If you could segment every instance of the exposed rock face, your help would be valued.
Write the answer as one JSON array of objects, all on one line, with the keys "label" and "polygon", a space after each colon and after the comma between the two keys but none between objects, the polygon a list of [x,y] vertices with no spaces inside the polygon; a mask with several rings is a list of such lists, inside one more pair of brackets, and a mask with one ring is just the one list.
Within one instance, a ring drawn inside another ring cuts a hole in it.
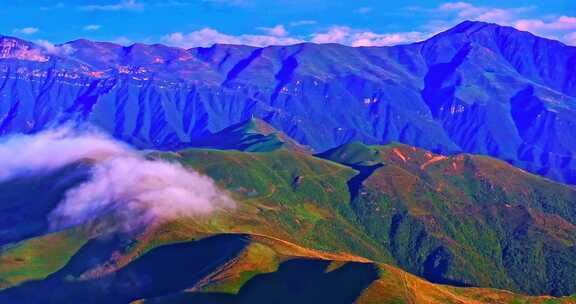
[{"label": "exposed rock face", "polygon": [[491,155],[545,176],[572,183],[576,182],[576,136],[573,131],[576,121],[576,48],[510,28],[479,22],[465,22],[424,42],[404,46],[355,48],[331,44],[326,45],[302,44],[292,46],[257,48],[245,46],[221,45],[187,50],[157,45],[136,44],[128,47],[82,40],[66,43],[67,55],[53,55],[28,42],[6,37],[0,39],[0,134],[38,131],[52,124],[71,120],[91,122],[117,137],[143,148],[169,149],[193,144],[207,135],[253,117],[262,119],[302,144],[322,151],[356,139],[370,144],[397,141],[444,153],[463,151]]}]

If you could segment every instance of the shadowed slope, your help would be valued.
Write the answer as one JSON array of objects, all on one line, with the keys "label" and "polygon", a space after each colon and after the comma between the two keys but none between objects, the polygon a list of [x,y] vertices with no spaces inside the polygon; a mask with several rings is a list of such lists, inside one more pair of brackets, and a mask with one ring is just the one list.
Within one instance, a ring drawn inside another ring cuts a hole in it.
[{"label": "shadowed slope", "polygon": [[[126,266],[111,274],[87,280],[73,280],[81,274],[69,269],[68,265],[43,281],[26,283],[20,286],[6,290],[0,293],[0,301],[26,303],[75,303],[80,301],[84,303],[126,303],[142,297],[153,297],[179,291],[191,286],[240,253],[247,244],[248,240],[241,235],[235,236],[220,235],[205,239],[200,241],[162,246],[152,250]],[[88,263],[98,254],[91,250],[89,258],[74,257],[71,262]],[[115,250],[118,245],[111,244]],[[82,253],[82,248],[77,255]]]},{"label": "shadowed slope", "polygon": [[[494,303],[554,303],[572,303],[570,298],[556,299],[549,297],[528,297],[497,290],[470,288],[458,288],[432,284],[389,265],[379,264],[352,255],[327,253],[309,249],[281,240],[259,235],[228,235],[212,236],[194,241],[156,247],[136,258],[124,266],[115,268],[109,274],[76,276],[69,265],[42,281],[32,282],[0,292],[0,300],[8,302],[31,303],[125,303],[132,301],[139,303],[250,303],[271,301],[275,303],[313,302],[348,303]],[[72,260],[80,261],[82,253],[77,253]]]}]

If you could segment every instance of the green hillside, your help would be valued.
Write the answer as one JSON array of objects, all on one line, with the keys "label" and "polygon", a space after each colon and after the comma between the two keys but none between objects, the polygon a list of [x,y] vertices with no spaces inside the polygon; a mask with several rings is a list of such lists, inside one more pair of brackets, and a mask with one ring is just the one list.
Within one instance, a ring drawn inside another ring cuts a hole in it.
[{"label": "green hillside", "polygon": [[[239,153],[193,150],[181,152],[180,161],[212,177],[239,196],[248,206],[257,208],[247,217],[263,222],[261,229],[254,223],[242,225],[253,231],[273,235],[318,249],[346,251],[380,261],[392,263],[435,282],[466,286],[484,286],[509,289],[532,294],[571,294],[576,288],[576,271],[574,246],[576,241],[575,206],[576,193],[572,188],[532,175],[501,162],[484,157],[463,155],[448,158],[403,145],[392,145],[381,147],[365,147],[370,151],[358,151],[357,145],[351,145],[353,160],[336,160],[351,167],[341,166],[302,154],[279,151],[268,153]],[[534,271],[533,276],[526,276],[526,271]],[[370,158],[361,160],[359,154]],[[373,156],[379,154],[379,163]]]},{"label": "green hillside", "polygon": [[192,142],[194,147],[218,149],[223,150],[236,150],[250,152],[268,152],[283,148],[294,151],[311,153],[311,148],[302,145],[292,139],[282,132],[278,131],[261,119],[252,118],[252,119],[230,126],[214,134],[205,137],[201,140]]},{"label": "green hillside", "polygon": [[[164,280],[171,277],[155,267],[164,259],[172,260],[172,247],[218,236],[245,235],[256,243],[235,239],[222,248],[217,241],[214,248],[225,257],[207,259],[203,265],[211,265],[193,278],[182,276],[177,265],[170,284],[146,288],[151,293],[114,291],[125,300],[147,299],[151,302],[191,297],[224,303],[235,300],[227,294],[236,294],[244,301],[255,300],[254,295],[269,296],[261,291],[261,274],[274,273],[263,278],[278,283],[278,294],[282,295],[282,285],[301,264],[276,257],[278,249],[262,240],[273,240],[301,253],[288,252],[283,255],[302,257],[304,265],[311,259],[372,263],[371,267],[353,266],[345,277],[353,278],[357,270],[364,277],[374,274],[373,280],[350,290],[357,293],[342,296],[355,297],[362,303],[422,303],[474,303],[570,303],[571,299],[530,298],[484,288],[509,289],[521,294],[566,296],[576,292],[576,213],[574,189],[527,173],[500,161],[472,155],[442,156],[404,145],[372,146],[350,144],[317,156],[283,148],[267,152],[244,152],[233,150],[195,149],[150,155],[185,165],[211,177],[237,201],[236,208],[220,212],[210,217],[181,218],[161,225],[151,225],[137,234],[104,234],[100,229],[107,219],[98,220],[72,230],[47,235],[39,232],[0,247],[0,299],[26,294],[33,297],[31,290],[65,288],[74,295],[91,294],[96,286],[123,286],[117,278],[130,278],[136,286],[147,286],[146,276],[156,274]],[[317,279],[320,285],[338,287],[342,279],[339,272],[329,276],[322,275],[338,263],[311,262],[309,277]],[[243,261],[247,270],[223,279],[220,271]],[[188,273],[199,273],[198,264],[181,264]],[[432,284],[405,273],[400,268],[435,283],[464,287],[460,288]],[[211,257],[182,245],[180,249],[202,258]],[[412,287],[400,295],[396,284],[405,284],[409,280]],[[251,254],[243,255],[247,248],[256,247],[258,259]],[[420,291],[424,285],[436,295]],[[202,291],[203,295],[189,295],[194,290]],[[320,289],[315,296],[326,293]],[[175,298],[165,296],[176,293]]]}]

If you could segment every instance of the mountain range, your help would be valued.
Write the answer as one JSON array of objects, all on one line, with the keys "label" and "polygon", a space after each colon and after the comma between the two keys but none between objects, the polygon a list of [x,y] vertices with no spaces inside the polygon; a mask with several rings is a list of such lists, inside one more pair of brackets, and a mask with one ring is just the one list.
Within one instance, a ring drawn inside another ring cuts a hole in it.
[{"label": "mountain range", "polygon": [[260,118],[301,144],[320,152],[354,141],[370,144],[381,144],[397,141],[447,155],[464,152],[493,156],[534,173],[567,183],[576,183],[576,165],[573,153],[576,149],[576,139],[572,130],[575,124],[576,78],[576,48],[511,28],[480,22],[466,21],[421,43],[388,47],[350,47],[334,44],[317,45],[309,43],[287,46],[255,47],[217,44],[208,48],[181,49],[159,45],[134,44],[126,47],[110,43],[78,40],[55,46],[48,51],[33,43],[10,37],[0,37],[0,134],[39,131],[51,125],[72,121],[86,121],[140,148],[169,149],[197,146],[219,131],[252,118]]}]

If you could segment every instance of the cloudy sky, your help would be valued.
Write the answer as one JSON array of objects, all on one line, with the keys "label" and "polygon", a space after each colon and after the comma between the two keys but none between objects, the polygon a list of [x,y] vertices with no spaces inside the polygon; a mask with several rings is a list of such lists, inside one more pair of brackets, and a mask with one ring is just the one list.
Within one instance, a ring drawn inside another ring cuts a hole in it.
[{"label": "cloudy sky", "polygon": [[420,1],[410,0],[168,0],[0,0],[0,33],[33,41],[48,41],[54,43],[61,43],[80,38],[102,41],[111,41],[126,45],[136,42],[165,44],[182,47],[209,46],[215,43],[248,44],[258,46],[296,43],[306,41],[321,43],[338,43],[355,46],[390,45],[405,43],[421,40],[465,20],[477,20],[509,25],[576,46],[576,0],[512,0],[508,1],[488,0],[475,0],[456,2],[429,0]]}]

